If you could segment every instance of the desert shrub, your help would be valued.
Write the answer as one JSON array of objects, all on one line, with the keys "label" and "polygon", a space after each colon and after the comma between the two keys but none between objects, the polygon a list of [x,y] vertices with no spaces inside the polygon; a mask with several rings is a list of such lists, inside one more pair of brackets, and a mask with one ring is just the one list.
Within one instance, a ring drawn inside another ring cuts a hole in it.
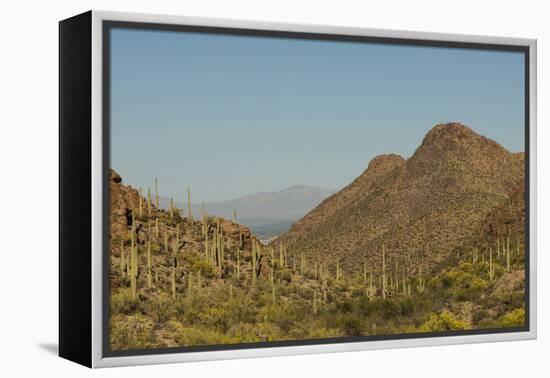
[{"label": "desert shrub", "polygon": [[353,311],[353,304],[351,301],[347,300],[344,300],[336,302],[336,310],[339,312],[344,313],[348,313]]},{"label": "desert shrub", "polygon": [[200,320],[200,324],[208,326],[209,328],[213,328],[220,332],[225,333],[229,328],[231,324],[231,320],[229,315],[227,311],[224,307],[210,307],[205,310]]},{"label": "desert shrub", "polygon": [[[166,224],[172,227],[173,227],[177,226],[175,225],[181,223],[183,219],[181,216],[180,212],[176,209],[175,209],[172,220],[169,215],[164,220]],[[185,226],[184,226],[179,230],[186,230]]]},{"label": "desert shrub", "polygon": [[280,330],[275,324],[271,323],[262,322],[254,325],[253,332],[259,337],[260,341],[273,341],[285,339],[286,335],[280,331]]},{"label": "desert shrub", "polygon": [[475,328],[484,329],[489,329],[496,328],[500,327],[499,323],[495,319],[488,317],[481,319],[477,322],[477,327]]},{"label": "desert shrub", "polygon": [[483,303],[485,307],[497,309],[501,314],[524,306],[524,299],[525,299],[523,291],[517,291],[515,292],[506,292],[494,293],[488,296],[484,299]]},{"label": "desert shrub", "polygon": [[398,302],[400,309],[400,315],[404,316],[408,316],[414,313],[415,309],[418,305],[417,301],[410,297],[408,297],[403,299]]},{"label": "desert shrub", "polygon": [[453,286],[456,286],[460,288],[476,290],[480,290],[485,289],[488,285],[488,283],[482,279],[472,274],[462,271],[454,270],[447,273],[446,274],[453,284]]},{"label": "desert shrub", "polygon": [[257,310],[256,305],[251,299],[244,295],[239,295],[235,294],[233,301],[229,301],[225,306],[230,318],[232,324],[240,322],[254,322],[257,314]]},{"label": "desert shrub", "polygon": [[131,295],[131,288],[120,288],[110,295],[110,309],[111,313],[116,314],[120,314],[129,315],[135,313],[138,309],[138,305],[136,301],[132,300]]},{"label": "desert shrub", "polygon": [[398,316],[400,312],[400,306],[393,300],[384,300],[382,301],[381,302],[381,314],[382,318],[388,320],[388,319],[392,319]]},{"label": "desert shrub", "polygon": [[154,322],[147,317],[141,314],[133,314],[135,315],[123,316],[116,316],[111,321],[111,327],[110,331],[111,345],[113,345],[113,349],[118,349],[122,348],[127,349],[144,349],[152,346],[154,339],[154,334],[153,330],[154,326]]},{"label": "desert shrub", "polygon": [[471,263],[467,262],[461,262],[459,265],[459,269],[465,272],[472,272],[473,270],[473,265]]},{"label": "desert shrub", "polygon": [[482,308],[475,310],[472,315],[472,320],[475,325],[484,319],[490,318],[489,310],[488,312],[485,308]]},{"label": "desert shrub", "polygon": [[174,303],[176,314],[177,319],[181,322],[187,324],[199,324],[204,316],[205,311],[214,304],[208,298],[197,295],[175,299]]},{"label": "desert shrub", "polygon": [[345,336],[360,336],[366,334],[365,324],[360,317],[350,314],[344,317],[342,323],[341,327],[343,332]]},{"label": "desert shrub", "polygon": [[507,313],[501,318],[500,323],[501,327],[521,327],[525,325],[525,312],[524,308],[518,308]]},{"label": "desert shrub", "polygon": [[274,304],[263,307],[258,313],[258,317],[264,321],[270,322],[275,324],[280,329],[284,332],[287,332],[293,327],[296,316],[293,312],[288,303],[283,303],[281,304]]},{"label": "desert shrub", "polygon": [[312,339],[319,338],[330,338],[334,337],[343,336],[342,332],[338,329],[334,328],[327,328],[323,327],[321,328],[315,328],[311,331],[307,337]]},{"label": "desert shrub", "polygon": [[194,272],[194,273],[200,270],[201,274],[204,279],[209,279],[215,277],[217,273],[215,268],[210,261],[205,260],[202,255],[194,253],[188,253],[190,254],[185,254],[184,261],[188,271]]},{"label": "desert shrub", "polygon": [[230,344],[235,343],[235,340],[225,334],[212,330],[204,328],[185,327],[182,325],[175,328],[175,341],[181,346],[204,345]]},{"label": "desert shrub", "polygon": [[255,324],[249,323],[238,323],[231,326],[226,334],[233,339],[238,343],[244,343],[261,342],[260,336],[255,333]]},{"label": "desert shrub", "polygon": [[281,272],[280,277],[282,281],[287,282],[291,282],[292,280],[292,275],[290,271],[286,270],[285,270]]},{"label": "desert shrub", "polygon": [[467,323],[455,317],[455,315],[450,312],[444,309],[441,313],[435,314],[430,315],[426,322],[418,329],[422,332],[435,332],[439,331],[460,330],[467,328]]},{"label": "desert shrub", "polygon": [[144,306],[146,312],[150,318],[154,320],[158,324],[163,323],[170,319],[176,312],[173,299],[169,293],[161,292],[158,297],[151,301],[147,302]]}]

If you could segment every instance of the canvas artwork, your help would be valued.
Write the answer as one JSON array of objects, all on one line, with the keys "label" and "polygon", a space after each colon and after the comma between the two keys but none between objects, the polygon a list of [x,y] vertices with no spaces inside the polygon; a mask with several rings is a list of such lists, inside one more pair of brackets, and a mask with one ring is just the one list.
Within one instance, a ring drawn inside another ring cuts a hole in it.
[{"label": "canvas artwork", "polygon": [[526,184],[525,61],[523,52],[389,43],[132,28],[118,27],[109,29],[109,129],[107,303],[107,343],[112,353],[158,349],[205,350],[216,347],[287,345],[526,330],[526,304]]}]

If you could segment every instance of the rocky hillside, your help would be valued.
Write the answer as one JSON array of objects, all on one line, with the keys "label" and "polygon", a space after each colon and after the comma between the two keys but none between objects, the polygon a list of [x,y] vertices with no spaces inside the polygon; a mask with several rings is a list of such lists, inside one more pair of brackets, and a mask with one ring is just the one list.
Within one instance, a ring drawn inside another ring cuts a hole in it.
[{"label": "rocky hillside", "polygon": [[347,187],[327,199],[293,226],[288,234],[264,246],[249,228],[230,220],[194,211],[157,207],[156,200],[125,184],[116,172],[110,171],[110,258],[109,281],[110,318],[109,337],[111,350],[245,343],[339,337],[505,328],[521,329],[525,324],[525,213],[523,169],[523,154],[511,154],[496,143],[459,124],[447,124],[434,127],[411,158],[406,160],[396,155],[383,155],[372,160],[366,171]]},{"label": "rocky hillside", "polygon": [[[359,270],[365,260],[369,265],[380,266],[382,245],[389,259],[398,259],[406,255],[421,256],[415,261],[421,261],[428,267],[442,261],[457,248],[478,236],[487,224],[487,218],[499,208],[506,208],[511,200],[517,208],[523,206],[521,195],[513,194],[520,192],[524,179],[524,163],[523,154],[510,153],[496,142],[480,135],[464,125],[457,123],[439,124],[429,131],[411,158],[405,159],[397,155],[382,155],[373,159],[366,170],[351,184],[325,200],[317,207],[293,225],[289,232],[278,239],[289,244],[293,250],[303,251],[307,256],[328,264],[340,259],[346,270]],[[492,226],[495,231],[503,227],[499,219],[495,218]],[[522,219],[514,219],[519,225]]]}]

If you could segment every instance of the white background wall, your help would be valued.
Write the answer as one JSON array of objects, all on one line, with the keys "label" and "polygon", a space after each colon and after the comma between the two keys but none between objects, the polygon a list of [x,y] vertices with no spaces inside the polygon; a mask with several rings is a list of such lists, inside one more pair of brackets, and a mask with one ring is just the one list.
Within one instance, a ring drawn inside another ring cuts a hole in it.
[{"label": "white background wall", "polygon": [[[63,377],[97,376],[112,377],[128,374],[134,377],[295,377],[390,376],[411,377],[490,377],[548,376],[550,349],[549,303],[547,293],[550,285],[544,247],[548,245],[548,229],[544,235],[541,212],[548,211],[548,204],[542,196],[543,188],[548,188],[548,165],[550,161],[549,131],[544,127],[547,121],[550,81],[547,71],[550,51],[544,46],[550,39],[549,13],[544,1],[468,0],[454,1],[432,0],[373,1],[271,0],[226,0],[166,1],[162,0],[88,1],[12,1],[4,1],[1,8],[0,108],[0,162],[1,166],[0,245],[0,376],[9,377],[40,375]],[[57,311],[58,179],[57,158],[58,28],[57,21],[90,9],[114,10],[350,26],[539,38],[539,89],[538,94],[539,160],[539,251],[539,341],[456,346],[217,362],[110,369],[92,372],[55,356],[57,340]]]}]

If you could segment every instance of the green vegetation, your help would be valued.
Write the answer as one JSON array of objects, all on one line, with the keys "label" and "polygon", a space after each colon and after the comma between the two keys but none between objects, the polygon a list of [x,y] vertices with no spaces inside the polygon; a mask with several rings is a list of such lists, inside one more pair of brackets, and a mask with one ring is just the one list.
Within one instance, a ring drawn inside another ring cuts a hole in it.
[{"label": "green vegetation", "polygon": [[[110,338],[113,350],[323,338],[331,337],[434,332],[487,328],[522,327],[525,321],[524,300],[524,249],[519,236],[510,232],[488,241],[485,246],[463,245],[432,266],[425,263],[424,256],[437,252],[435,246],[425,247],[404,255],[397,255],[385,244],[352,270],[342,257],[330,261],[312,257],[282,241],[264,245],[244,227],[236,224],[236,211],[232,221],[209,216],[203,208],[200,219],[193,220],[190,207],[185,218],[172,205],[167,212],[154,207],[149,189],[146,201],[147,211],[143,212],[141,196],[133,211],[127,229],[120,233],[111,235],[110,301],[111,305]],[[155,202],[158,202],[158,183],[155,179]],[[190,203],[190,188],[186,193]]]}]

